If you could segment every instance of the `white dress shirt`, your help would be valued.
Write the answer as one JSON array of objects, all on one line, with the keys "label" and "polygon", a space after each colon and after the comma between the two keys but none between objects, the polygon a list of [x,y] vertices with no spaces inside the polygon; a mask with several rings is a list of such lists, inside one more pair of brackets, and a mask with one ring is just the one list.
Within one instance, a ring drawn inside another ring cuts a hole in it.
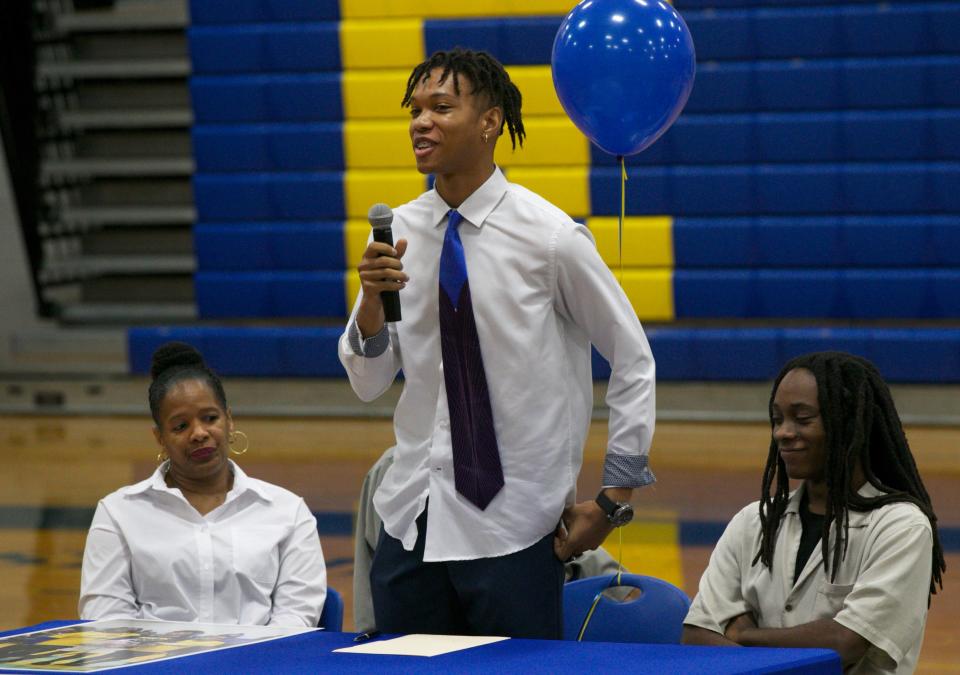
[{"label": "white dress shirt", "polygon": [[[794,491],[778,529],[772,570],[753,560],[760,546],[761,530],[758,502],[748,505],[733,518],[713,552],[685,622],[722,634],[730,620],[746,612],[753,613],[760,628],[788,628],[828,617],[864,637],[871,645],[862,659],[846,673],[914,673],[924,634],[932,569],[932,531],[927,518],[916,505],[899,501],[867,512],[850,511],[847,548],[833,582],[824,569],[821,545],[817,545],[794,583],[794,569],[802,531],[799,510],[802,488]],[[883,494],[868,483],[858,491],[861,496],[874,497]],[[830,557],[832,562],[833,537],[831,533]]]},{"label": "white dress shirt", "polygon": [[374,498],[386,531],[411,551],[417,539],[416,519],[430,499],[424,561],[457,560],[506,555],[528,547],[554,530],[565,506],[575,503],[575,489],[593,405],[590,342],[610,361],[612,371],[606,400],[611,412],[603,485],[637,487],[654,482],[646,461],[654,429],[654,361],[645,336],[631,304],[598,253],[589,230],[534,193],[510,182],[498,170],[457,209],[465,220],[460,228],[505,485],[482,512],[455,490],[448,407],[442,370],[438,309],[439,263],[449,207],[434,189],[394,211],[393,234],[410,242],[402,263],[411,280],[400,294],[404,320],[389,326],[389,340],[383,340],[379,355],[357,339],[355,320],[359,297],[339,346],[340,357],[358,397],[369,402],[384,392],[402,368],[405,385],[393,417],[397,444],[395,460]]},{"label": "white dress shirt", "polygon": [[120,489],[99,502],[88,536],[83,560],[79,612],[82,619],[131,618],[227,624],[258,625],[316,626],[326,597],[326,572],[315,519],[302,499],[283,488],[249,477],[231,460],[234,481],[224,503],[203,517],[185,498],[179,489],[167,487],[164,478],[169,462],[162,464],[149,479]]}]

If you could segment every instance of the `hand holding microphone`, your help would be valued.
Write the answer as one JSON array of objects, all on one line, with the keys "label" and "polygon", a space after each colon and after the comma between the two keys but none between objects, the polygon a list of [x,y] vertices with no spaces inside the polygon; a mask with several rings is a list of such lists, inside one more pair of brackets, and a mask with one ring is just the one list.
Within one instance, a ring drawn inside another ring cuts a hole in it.
[{"label": "hand holding microphone", "polygon": [[406,249],[407,241],[401,238],[394,247],[391,227],[393,218],[392,210],[385,204],[375,204],[369,209],[368,218],[373,230],[373,241],[369,244],[359,265],[358,270],[363,289],[363,300],[357,316],[358,326],[364,337],[370,337],[381,330],[384,321],[393,322],[401,320],[400,304],[398,291],[404,287],[408,277],[404,272],[400,260]]}]

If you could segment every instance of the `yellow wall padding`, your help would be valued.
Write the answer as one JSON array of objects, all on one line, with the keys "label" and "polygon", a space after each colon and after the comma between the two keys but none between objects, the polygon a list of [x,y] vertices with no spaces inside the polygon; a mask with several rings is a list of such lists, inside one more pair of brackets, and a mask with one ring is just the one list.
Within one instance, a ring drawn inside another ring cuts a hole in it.
[{"label": "yellow wall padding", "polygon": [[344,119],[352,120],[363,119],[382,119],[409,120],[409,110],[400,106],[412,66],[408,69],[396,70],[364,70],[344,71],[342,78],[342,90],[344,113]]},{"label": "yellow wall padding", "polygon": [[[672,233],[672,218],[668,216],[652,216],[650,217],[628,217],[624,219],[622,254],[622,264],[625,268],[642,267],[674,267]],[[587,219],[586,223],[596,239],[598,249],[605,262],[612,268],[619,266],[618,217],[595,217]]]},{"label": "yellow wall padding", "polygon": [[340,25],[340,37],[342,69],[401,68],[410,68],[423,61],[425,48],[424,43],[423,21],[416,19],[389,19],[387,20],[352,20],[342,21]]},{"label": "yellow wall padding", "polygon": [[435,18],[520,16],[553,15],[565,16],[573,7],[573,0],[472,0],[458,1],[454,0],[340,0],[340,15],[342,19],[365,18],[410,17]]},{"label": "yellow wall padding", "polygon": [[426,190],[426,177],[418,172],[414,168],[403,170],[347,170],[344,174],[344,198],[348,218],[365,219],[370,206],[379,202],[387,203],[393,207],[413,200]]},{"label": "yellow wall padding", "polygon": [[359,120],[361,121],[345,121],[343,135],[345,166],[349,169],[386,168],[411,169],[416,166],[409,131],[409,121]]},{"label": "yellow wall padding", "polygon": [[589,141],[566,116],[536,117],[523,117],[527,137],[522,148],[518,144],[515,151],[511,150],[509,131],[504,127],[503,136],[499,139],[495,156],[496,161],[501,167],[518,166],[555,166],[586,165],[590,163]]},{"label": "yellow wall padding", "polygon": [[590,212],[589,166],[549,168],[538,167],[534,168],[517,167],[506,170],[507,178],[512,182],[517,183],[538,194],[558,207],[574,218],[582,218],[588,216]]},{"label": "yellow wall padding", "polygon": [[507,72],[522,94],[522,116],[566,116],[557,96],[553,83],[551,69],[549,65],[541,66],[513,66],[507,67]]},{"label": "yellow wall padding", "polygon": [[[621,284],[637,315],[641,320],[654,321],[671,321],[675,318],[674,313],[672,269],[668,268],[658,268],[654,269],[625,269],[622,274]],[[620,274],[617,269],[613,269],[613,273],[620,278]]]}]

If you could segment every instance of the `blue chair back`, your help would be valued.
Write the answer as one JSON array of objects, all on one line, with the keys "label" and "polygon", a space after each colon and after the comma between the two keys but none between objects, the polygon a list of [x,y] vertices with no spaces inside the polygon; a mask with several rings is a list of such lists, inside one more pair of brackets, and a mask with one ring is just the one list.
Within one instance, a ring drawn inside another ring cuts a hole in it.
[{"label": "blue chair back", "polygon": [[319,619],[318,626],[328,631],[337,632],[341,632],[343,624],[344,606],[342,598],[336,590],[328,585],[326,599]]},{"label": "blue chair back", "polygon": [[[583,637],[585,641],[625,642],[679,644],[684,620],[691,602],[682,590],[667,582],[648,576],[623,573],[621,577],[621,586],[637,587],[640,591],[639,597],[621,602],[602,595],[588,623]],[[597,595],[608,588],[616,587],[616,574],[585,578],[566,584],[564,590],[564,640],[577,640],[578,636]]]}]

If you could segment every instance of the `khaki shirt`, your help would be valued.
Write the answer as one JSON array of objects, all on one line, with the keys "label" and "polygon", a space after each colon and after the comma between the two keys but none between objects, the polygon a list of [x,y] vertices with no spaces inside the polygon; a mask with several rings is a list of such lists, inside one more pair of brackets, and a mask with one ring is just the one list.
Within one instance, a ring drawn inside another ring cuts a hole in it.
[{"label": "khaki shirt", "polygon": [[[832,583],[824,569],[821,545],[817,545],[794,584],[794,568],[802,531],[799,510],[802,487],[792,493],[777,535],[772,571],[761,563],[751,564],[760,548],[761,530],[758,501],[744,508],[732,519],[712,554],[684,623],[723,634],[730,619],[750,611],[761,628],[787,628],[829,617],[865,638],[871,645],[863,658],[848,673],[912,673],[916,668],[925,626],[932,565],[932,532],[928,519],[916,505],[900,502],[862,513],[850,511],[848,548]],[[858,493],[869,498],[882,494],[868,483]]]}]

